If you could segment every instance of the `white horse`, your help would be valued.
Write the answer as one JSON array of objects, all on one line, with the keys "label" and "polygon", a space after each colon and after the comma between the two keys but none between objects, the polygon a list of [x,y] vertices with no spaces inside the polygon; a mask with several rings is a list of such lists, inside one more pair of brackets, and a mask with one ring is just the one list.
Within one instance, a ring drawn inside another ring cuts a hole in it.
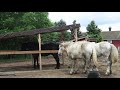
[{"label": "white horse", "polygon": [[[108,64],[107,65],[106,73],[104,74],[108,75],[112,74],[111,65],[112,67],[112,61],[113,63],[117,62],[118,58],[118,51],[116,47],[112,44],[108,42],[104,41],[97,43],[93,43],[94,45],[93,46],[95,47],[97,54],[97,58],[100,60],[102,59],[99,59],[99,58],[103,56],[106,61],[104,61]],[[99,62],[99,64],[100,64],[100,63]]]},{"label": "white horse", "polygon": [[[86,64],[89,64],[90,62],[90,56],[91,46],[94,50],[95,49],[95,51],[93,50],[95,52],[96,52],[97,56],[97,57],[100,61],[101,59],[99,58],[103,56],[106,61],[104,61],[108,64],[107,65],[106,73],[104,74],[108,75],[112,74],[112,68],[111,70],[112,64],[113,63],[114,63],[118,61],[118,51],[116,47],[112,44],[108,42],[105,42],[105,41],[97,43],[93,42],[81,41],[77,41],[79,42],[74,43],[76,42],[65,42],[60,44],[59,46],[59,50],[58,54],[61,54],[62,52],[66,52],[69,58],[69,59],[73,59],[70,61],[75,61],[71,63],[74,63],[74,66],[72,66],[70,74],[71,73],[72,75],[73,71],[75,74],[76,70],[75,72],[74,70],[75,64],[77,60],[75,59],[83,59],[84,63],[85,61],[84,66],[86,72]],[[96,64],[98,66],[96,67],[101,66],[100,63],[97,62],[96,59],[93,58],[93,60]],[[95,53],[93,54],[95,57]],[[75,66],[77,67],[79,67],[79,66]],[[77,64],[79,65],[78,62]]]},{"label": "white horse", "polygon": [[71,62],[71,65],[70,74],[76,73],[78,69],[78,66],[76,65],[77,63],[76,62],[78,58],[80,61],[80,59],[84,60],[85,64],[84,72],[86,72],[87,71],[89,67],[96,65],[96,67],[98,63],[97,62],[97,56],[96,51],[92,43],[85,41],[81,41],[77,42],[64,42],[59,45],[59,48],[58,55],[62,55],[63,52],[66,52],[68,57]]}]

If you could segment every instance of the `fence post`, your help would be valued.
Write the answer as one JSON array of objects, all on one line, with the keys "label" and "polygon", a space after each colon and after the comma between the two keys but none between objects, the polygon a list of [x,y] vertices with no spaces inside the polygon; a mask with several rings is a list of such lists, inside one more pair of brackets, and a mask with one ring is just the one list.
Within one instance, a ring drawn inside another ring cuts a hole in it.
[{"label": "fence post", "polygon": [[[41,51],[41,36],[42,35],[38,34],[38,38],[39,46],[39,51]],[[40,70],[42,70],[42,66],[41,59],[41,53],[39,53],[39,60]]]},{"label": "fence post", "polygon": [[[77,32],[78,29],[76,27],[74,31],[74,37],[76,43],[78,39]],[[76,20],[74,20],[73,23],[73,25],[77,26],[76,25]]]}]

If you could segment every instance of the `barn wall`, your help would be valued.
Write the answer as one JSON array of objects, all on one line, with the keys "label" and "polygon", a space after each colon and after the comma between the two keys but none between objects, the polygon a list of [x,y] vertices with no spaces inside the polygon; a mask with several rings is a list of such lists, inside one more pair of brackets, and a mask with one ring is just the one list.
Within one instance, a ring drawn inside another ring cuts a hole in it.
[{"label": "barn wall", "polygon": [[120,47],[120,40],[112,40],[112,42],[117,48]]}]

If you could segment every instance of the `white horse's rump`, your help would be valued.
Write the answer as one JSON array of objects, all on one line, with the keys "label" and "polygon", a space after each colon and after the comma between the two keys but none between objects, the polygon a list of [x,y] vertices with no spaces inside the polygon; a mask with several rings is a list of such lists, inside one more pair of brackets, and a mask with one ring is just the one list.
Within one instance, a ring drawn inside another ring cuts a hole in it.
[{"label": "white horse's rump", "polygon": [[[94,48],[92,43],[85,41],[80,41],[78,42],[65,42],[64,44],[64,42],[59,45],[59,49],[58,53],[59,55],[63,53],[64,52],[66,52],[69,59],[70,61],[71,59],[71,67],[70,74],[76,73],[78,69],[79,69],[77,65],[78,65],[76,61],[78,60],[76,59],[83,60],[84,60],[85,64],[85,68],[84,68],[86,73],[87,69],[88,68],[94,65],[94,64],[97,65],[97,57],[95,48]],[[92,65],[91,60],[91,58],[93,63]]]},{"label": "white horse's rump", "polygon": [[98,60],[100,56],[101,58],[102,56],[107,60],[104,62],[107,62],[107,66],[106,75],[112,74],[111,65],[112,67],[112,61],[113,63],[117,62],[118,58],[118,51],[116,47],[112,44],[108,42],[102,41],[104,42],[94,43],[94,44],[97,54]]},{"label": "white horse's rump", "polygon": [[[118,58],[118,51],[116,47],[112,44],[108,42],[102,41],[104,42],[95,43],[95,47],[97,54],[98,58],[99,57],[103,56],[108,57],[112,60],[113,63],[117,62]],[[109,57],[109,56],[110,56],[111,57]]]}]

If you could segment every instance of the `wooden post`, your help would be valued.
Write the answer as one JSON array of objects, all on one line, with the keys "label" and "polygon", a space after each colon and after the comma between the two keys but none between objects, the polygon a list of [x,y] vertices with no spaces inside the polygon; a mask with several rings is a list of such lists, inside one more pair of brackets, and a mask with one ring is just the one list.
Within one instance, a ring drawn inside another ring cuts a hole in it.
[{"label": "wooden post", "polygon": [[32,57],[32,53],[31,55],[32,65],[34,65],[34,59]]},{"label": "wooden post", "polygon": [[75,41],[76,43],[78,39],[77,36],[77,29],[75,29]]},{"label": "wooden post", "polygon": [[[41,36],[42,35],[38,34],[38,38],[39,46],[39,51],[41,51]],[[41,53],[39,53],[39,60],[40,70],[42,70],[42,66],[41,59]]]},{"label": "wooden post", "polygon": [[[64,32],[66,31],[61,31],[61,39],[59,40],[64,41]],[[64,66],[64,53],[62,56],[62,63]]]},{"label": "wooden post", "polygon": [[[77,33],[77,29],[75,29],[74,34],[75,41],[76,43],[78,39],[77,36],[78,38]],[[73,25],[77,26],[76,25],[76,20],[74,20],[73,23]]]},{"label": "wooden post", "polygon": [[64,41],[64,31],[61,31],[61,34],[60,41]]}]

